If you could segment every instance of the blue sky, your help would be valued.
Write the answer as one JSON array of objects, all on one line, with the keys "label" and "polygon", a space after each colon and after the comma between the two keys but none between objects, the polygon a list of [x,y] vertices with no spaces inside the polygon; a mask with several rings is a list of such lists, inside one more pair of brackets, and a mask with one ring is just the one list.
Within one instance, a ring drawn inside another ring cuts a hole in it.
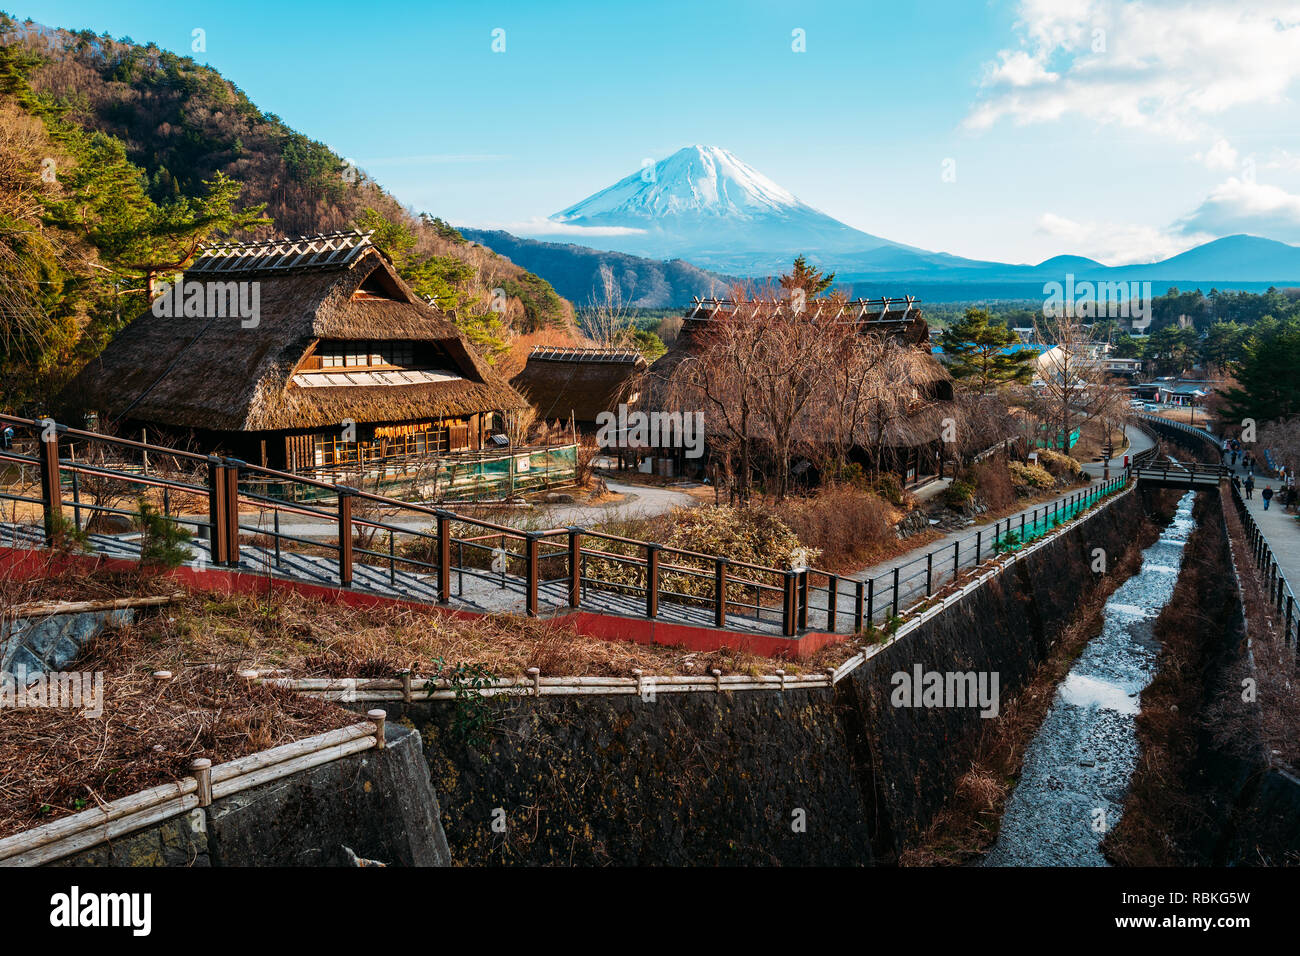
[{"label": "blue sky", "polygon": [[[336,2],[26,2],[8,12],[52,25],[153,42],[217,67],[258,105],[357,162],[409,206],[461,224],[520,230],[684,145],[721,145],[805,201],[856,227],[899,242],[980,258],[1033,262],[1068,251],[1115,263],[1158,259],[1219,235],[1245,231],[1300,244],[1300,3],[1071,0],[884,2],[560,2],[550,3]],[[205,30],[206,51],[192,52],[193,30]],[[495,29],[505,30],[505,52],[492,51]],[[804,31],[805,51],[792,50],[794,30]]]}]

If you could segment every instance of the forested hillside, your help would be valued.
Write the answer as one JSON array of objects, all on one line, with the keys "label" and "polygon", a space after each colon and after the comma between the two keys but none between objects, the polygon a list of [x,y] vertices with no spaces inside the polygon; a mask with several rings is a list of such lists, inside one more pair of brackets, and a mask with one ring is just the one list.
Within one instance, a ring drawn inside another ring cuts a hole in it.
[{"label": "forested hillside", "polygon": [[[151,45],[20,23],[0,13],[0,360],[0,408],[44,412],[74,371],[99,351],[115,331],[146,308],[151,284],[184,267],[201,244],[215,237],[254,238],[305,234],[353,227],[376,230],[374,236],[418,293],[434,297],[487,356],[502,354],[513,335],[572,325],[574,311],[549,284],[481,246],[473,245],[436,217],[414,214],[326,146],[293,130],[275,115],[263,113],[233,84],[211,69]],[[495,287],[506,292],[505,311],[491,309]]]},{"label": "forested hillside", "polygon": [[547,242],[517,237],[504,231],[464,229],[466,237],[484,244],[543,276],[563,295],[581,308],[604,299],[607,272],[622,302],[631,307],[641,309],[659,309],[685,306],[695,296],[723,295],[740,279],[705,270],[679,259],[664,261],[566,243]]}]

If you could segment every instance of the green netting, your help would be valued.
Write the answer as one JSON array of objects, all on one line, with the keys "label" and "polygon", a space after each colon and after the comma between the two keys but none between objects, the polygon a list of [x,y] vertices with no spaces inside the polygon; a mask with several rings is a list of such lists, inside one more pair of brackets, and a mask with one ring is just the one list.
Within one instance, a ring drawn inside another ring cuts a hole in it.
[{"label": "green netting", "polygon": [[1076,501],[1061,504],[1058,508],[1045,507],[1037,518],[1025,518],[1024,523],[1010,523],[1006,529],[995,534],[994,549],[998,551],[1014,551],[1054,530],[1093,506],[1099,501],[1124,487],[1123,480],[1115,480],[1088,492]]}]

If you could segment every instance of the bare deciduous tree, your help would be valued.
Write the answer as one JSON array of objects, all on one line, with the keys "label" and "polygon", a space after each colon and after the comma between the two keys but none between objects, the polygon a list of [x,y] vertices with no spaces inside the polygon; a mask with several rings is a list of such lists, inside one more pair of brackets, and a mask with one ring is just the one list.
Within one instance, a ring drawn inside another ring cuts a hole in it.
[{"label": "bare deciduous tree", "polygon": [[1043,320],[1035,320],[1036,335],[1042,342],[1055,342],[1054,346],[1040,356],[1031,407],[1048,426],[1049,433],[1058,428],[1060,450],[1068,453],[1070,446],[1069,435],[1075,427],[1081,428],[1095,418],[1121,422],[1126,418],[1123,393],[1106,372],[1102,358],[1104,342],[1071,309],[1065,309],[1062,314]]}]

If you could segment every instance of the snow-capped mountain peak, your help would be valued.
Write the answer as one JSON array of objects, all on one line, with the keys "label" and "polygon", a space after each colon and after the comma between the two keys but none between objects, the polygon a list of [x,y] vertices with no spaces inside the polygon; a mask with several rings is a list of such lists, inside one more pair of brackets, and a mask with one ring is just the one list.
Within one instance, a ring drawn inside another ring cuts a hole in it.
[{"label": "snow-capped mountain peak", "polygon": [[745,219],[806,208],[795,196],[728,151],[716,146],[695,145],[682,148],[668,157],[626,177],[613,185],[556,214],[553,219],[564,222],[613,216],[660,220],[666,217],[693,217],[710,216]]}]

